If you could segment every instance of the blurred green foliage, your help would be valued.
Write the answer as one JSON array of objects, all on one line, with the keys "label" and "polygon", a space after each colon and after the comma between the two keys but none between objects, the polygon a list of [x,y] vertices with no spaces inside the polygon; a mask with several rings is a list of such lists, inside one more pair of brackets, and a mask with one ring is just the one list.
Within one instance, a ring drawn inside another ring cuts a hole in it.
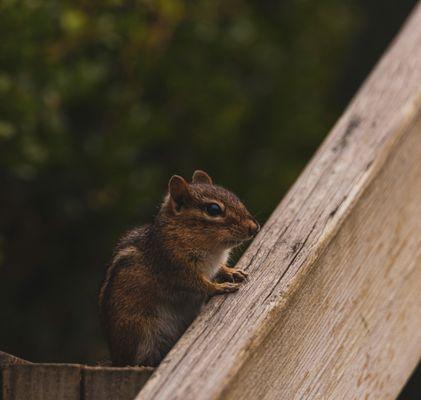
[{"label": "blurred green foliage", "polygon": [[[308,160],[378,56],[391,39],[414,1],[392,2],[356,1],[322,0],[247,1],[241,0],[156,1],[84,0],[3,0],[0,4],[0,282],[0,349],[37,361],[93,361],[108,356],[99,329],[96,310],[96,296],[111,249],[122,231],[151,219],[173,172],[189,176],[196,167],[208,170],[217,182],[238,192],[263,223]],[[378,16],[378,8],[383,10],[385,17]]]}]

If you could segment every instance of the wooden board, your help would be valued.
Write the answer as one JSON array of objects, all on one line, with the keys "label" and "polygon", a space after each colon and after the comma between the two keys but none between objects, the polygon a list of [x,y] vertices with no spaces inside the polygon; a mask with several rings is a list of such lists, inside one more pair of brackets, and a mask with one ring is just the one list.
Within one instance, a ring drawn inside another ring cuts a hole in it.
[{"label": "wooden board", "polygon": [[145,383],[154,370],[150,367],[132,367],[120,368],[97,366],[96,367],[76,364],[50,364],[32,363],[0,351],[0,400],[47,400],[51,399],[104,400],[110,399],[115,400],[132,400]]},{"label": "wooden board", "polygon": [[137,399],[302,399],[390,399],[395,398],[421,356],[421,278],[420,274],[421,204],[421,6],[418,6],[397,39],[370,76],[296,183],[275,211],[258,236],[239,262],[239,266],[249,271],[251,282],[236,294],[213,299],[169,354],[139,394]]},{"label": "wooden board", "polygon": [[[247,399],[273,399],[277,398],[296,399],[394,399],[418,362],[421,351],[421,123],[421,117],[416,125],[404,136],[381,172],[366,191],[326,250],[308,271],[305,280],[269,333],[227,388],[224,397]],[[260,384],[256,385],[260,371],[266,371]]]}]

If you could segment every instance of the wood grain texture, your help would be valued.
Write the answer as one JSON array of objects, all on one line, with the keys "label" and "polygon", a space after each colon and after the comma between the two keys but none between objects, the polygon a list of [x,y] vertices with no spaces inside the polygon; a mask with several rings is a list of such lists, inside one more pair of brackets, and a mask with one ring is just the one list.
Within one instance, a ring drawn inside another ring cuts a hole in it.
[{"label": "wood grain texture", "polygon": [[419,4],[402,31],[367,80],[305,170],[239,262],[239,267],[250,272],[250,282],[236,294],[213,299],[169,354],[138,395],[137,399],[302,399],[393,399],[401,389],[421,355],[421,275],[421,124],[419,114],[421,107],[421,8]]},{"label": "wood grain texture", "polygon": [[3,383],[2,400],[80,400],[80,386],[81,374],[79,365],[53,364],[18,364],[7,366],[3,368]]},{"label": "wood grain texture", "polygon": [[[251,356],[224,393],[226,398],[257,399],[275,399],[280,397],[287,399],[394,399],[417,363],[421,353],[421,131],[421,117],[414,127],[403,137],[379,174],[367,189],[325,251],[313,265],[285,311],[280,316],[272,330]],[[256,385],[261,371],[265,371],[260,384]]]},{"label": "wood grain texture", "polygon": [[132,400],[143,386],[152,373],[153,369],[146,367],[109,368],[99,367],[85,367],[83,371],[83,400]]}]

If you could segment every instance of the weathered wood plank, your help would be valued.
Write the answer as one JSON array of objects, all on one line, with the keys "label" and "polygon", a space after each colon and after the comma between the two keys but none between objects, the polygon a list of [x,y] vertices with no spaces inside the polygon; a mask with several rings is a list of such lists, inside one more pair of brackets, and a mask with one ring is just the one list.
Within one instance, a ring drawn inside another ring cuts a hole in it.
[{"label": "weathered wood plank", "polygon": [[105,400],[109,399],[118,400],[129,400],[133,399],[151,375],[154,369],[150,367],[135,367],[117,368],[105,366],[89,366],[77,364],[55,364],[33,363],[0,351],[0,400],[21,399],[62,399]]},{"label": "weathered wood plank", "polygon": [[[380,173],[366,191],[326,250],[311,268],[301,286],[271,332],[253,353],[245,366],[226,389],[225,397],[247,399],[276,399],[280,392],[285,399],[341,399],[345,398],[368,399],[394,399],[418,362],[421,352],[421,119],[403,138]],[[261,384],[256,385],[256,372],[266,370]]]},{"label": "weathered wood plank", "polygon": [[79,365],[61,364],[16,364],[3,367],[3,392],[2,400],[80,400],[80,391],[81,371]]},{"label": "weathered wood plank", "polygon": [[85,367],[83,371],[83,400],[129,400],[133,399],[153,372],[153,368],[143,367],[121,368]]},{"label": "weathered wood plank", "polygon": [[170,353],[139,394],[138,399],[289,399],[313,399],[394,398],[421,356],[420,284],[421,239],[421,127],[419,118],[421,87],[421,4],[414,11],[405,28],[370,76],[296,183],[275,211],[259,235],[238,263],[250,272],[250,282],[234,295],[213,299]]}]

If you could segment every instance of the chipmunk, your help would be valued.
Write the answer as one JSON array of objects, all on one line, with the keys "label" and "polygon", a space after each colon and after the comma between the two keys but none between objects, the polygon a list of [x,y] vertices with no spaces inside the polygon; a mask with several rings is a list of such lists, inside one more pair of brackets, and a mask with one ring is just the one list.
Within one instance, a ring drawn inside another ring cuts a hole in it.
[{"label": "chipmunk", "polygon": [[152,224],[133,229],[121,238],[117,245],[99,294],[100,317],[107,339],[113,365],[118,366],[134,365],[157,366],[193,320],[206,300],[211,296],[238,291],[240,283],[246,280],[247,273],[239,269],[231,268],[226,265],[230,250],[255,236],[260,226],[243,204],[232,192],[214,184],[207,172],[196,170],[190,183],[176,174],[169,180],[167,193],[160,209]]}]

